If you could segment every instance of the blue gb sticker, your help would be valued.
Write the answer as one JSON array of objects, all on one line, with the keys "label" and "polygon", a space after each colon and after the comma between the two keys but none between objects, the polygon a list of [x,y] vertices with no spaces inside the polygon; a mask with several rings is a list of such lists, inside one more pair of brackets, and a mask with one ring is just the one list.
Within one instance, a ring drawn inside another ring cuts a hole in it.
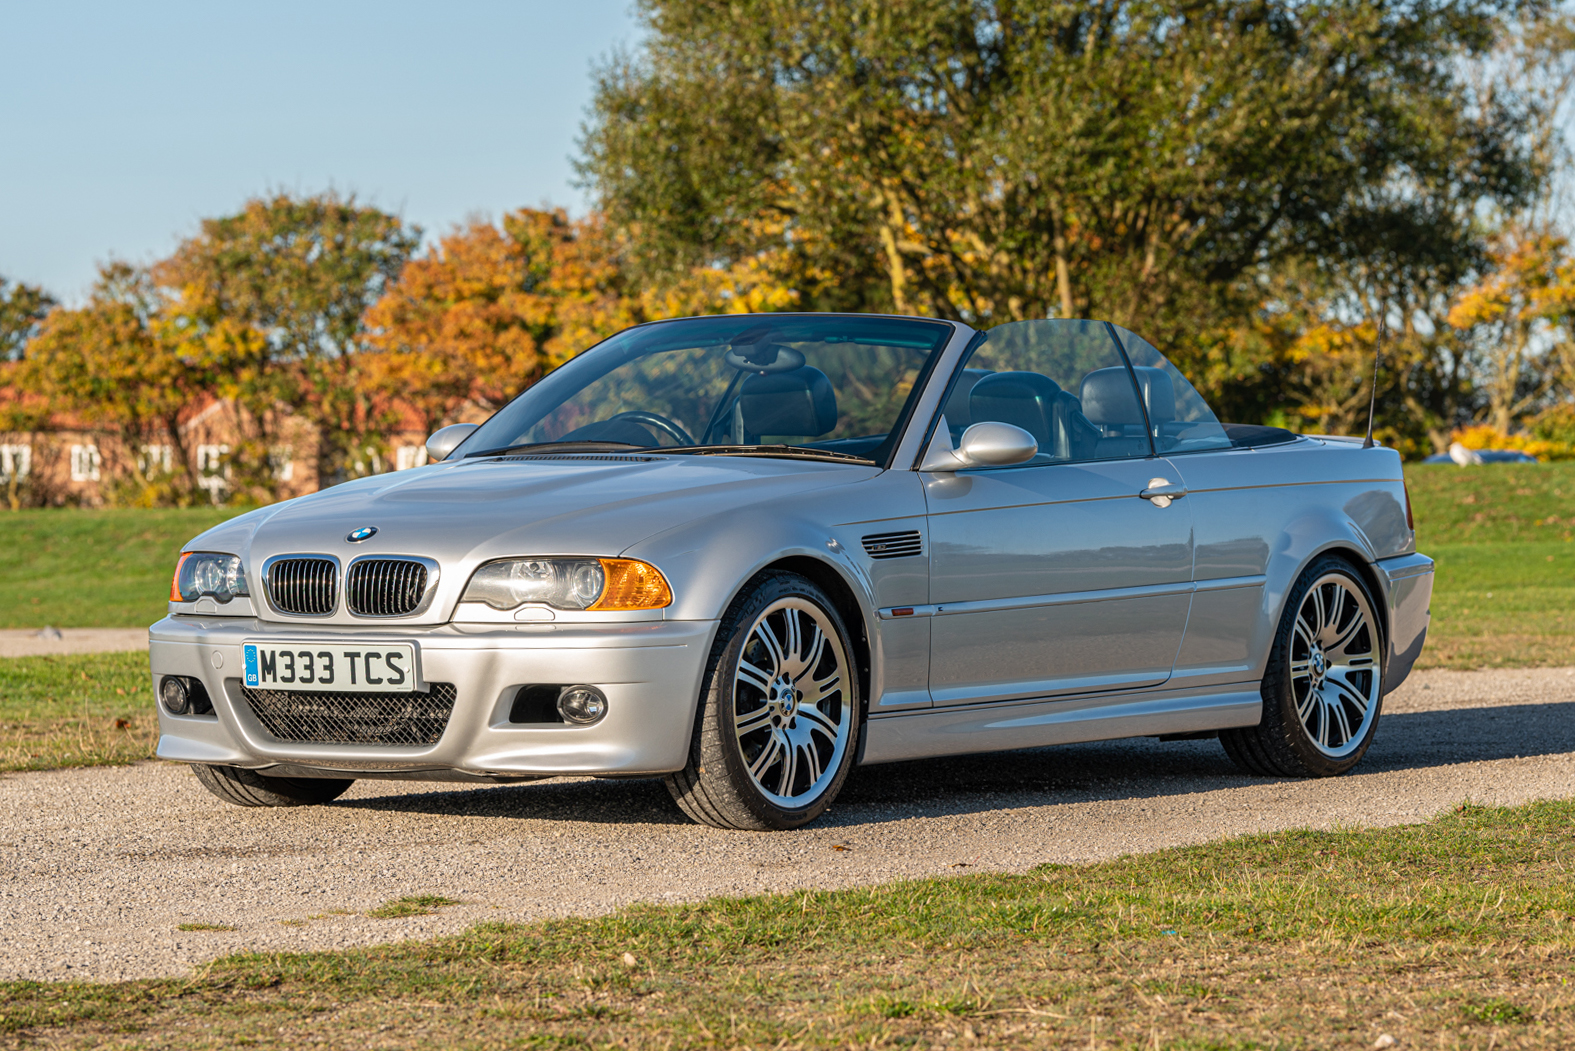
[{"label": "blue gb sticker", "polygon": [[260,685],[258,673],[258,662],[256,645],[247,644],[243,646],[244,660],[244,682],[247,687],[256,687]]}]

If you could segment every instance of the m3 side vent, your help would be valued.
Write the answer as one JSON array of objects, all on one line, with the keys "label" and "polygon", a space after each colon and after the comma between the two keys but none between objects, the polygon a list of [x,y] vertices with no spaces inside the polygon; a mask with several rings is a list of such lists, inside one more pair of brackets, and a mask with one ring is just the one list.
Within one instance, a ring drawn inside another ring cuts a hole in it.
[{"label": "m3 side vent", "polygon": [[863,536],[861,543],[864,549],[870,557],[877,560],[916,556],[922,554],[921,536],[917,530],[874,534]]},{"label": "m3 side vent", "polygon": [[278,559],[268,567],[267,584],[270,599],[275,607],[284,613],[302,616],[325,616],[333,612],[337,598],[337,567],[333,560],[321,558],[299,557]]},{"label": "m3 side vent", "polygon": [[364,559],[354,562],[349,571],[346,584],[347,605],[354,615],[370,617],[395,617],[408,615],[417,609],[427,588],[428,574],[427,567],[417,561],[398,559]]}]

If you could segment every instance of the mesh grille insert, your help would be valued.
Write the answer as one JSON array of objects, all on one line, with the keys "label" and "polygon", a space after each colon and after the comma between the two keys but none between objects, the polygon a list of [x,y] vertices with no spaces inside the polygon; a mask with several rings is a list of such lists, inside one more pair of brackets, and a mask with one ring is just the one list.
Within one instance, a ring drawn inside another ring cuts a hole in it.
[{"label": "mesh grille insert", "polygon": [[242,687],[242,697],[271,736],[287,742],[358,745],[429,746],[437,743],[445,730],[458,692],[452,683],[430,683],[430,693],[382,694],[265,690]]},{"label": "mesh grille insert", "polygon": [[284,612],[297,615],[327,615],[333,612],[336,602],[336,564],[331,559],[302,557],[280,559],[272,563],[268,570],[268,583],[269,595],[275,607]]},{"label": "mesh grille insert", "polygon": [[351,612],[359,616],[390,617],[407,615],[417,610],[427,586],[428,570],[422,563],[410,560],[376,558],[359,560],[350,567],[346,583],[346,600]]},{"label": "mesh grille insert", "polygon": [[886,559],[919,555],[921,551],[921,537],[919,531],[905,531],[867,535],[862,538],[862,544],[867,554],[873,559]]}]

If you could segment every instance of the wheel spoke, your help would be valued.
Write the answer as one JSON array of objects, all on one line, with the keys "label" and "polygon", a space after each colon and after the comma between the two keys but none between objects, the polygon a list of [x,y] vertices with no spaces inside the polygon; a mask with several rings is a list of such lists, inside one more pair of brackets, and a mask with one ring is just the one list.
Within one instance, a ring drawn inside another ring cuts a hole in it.
[{"label": "wheel spoke", "polygon": [[1341,732],[1341,739],[1339,744],[1343,746],[1351,740],[1352,733],[1349,721],[1344,705],[1340,701],[1339,694],[1336,690],[1335,698],[1326,701],[1327,710],[1334,716],[1336,724]]},{"label": "wheel spoke", "polygon": [[812,739],[807,739],[798,747],[804,756],[804,765],[806,769],[808,786],[813,786],[820,780],[822,773],[819,753],[815,747]]},{"label": "wheel spoke", "polygon": [[1369,703],[1368,698],[1350,682],[1347,676],[1347,669],[1331,669],[1327,680],[1339,694],[1346,698],[1364,719]]},{"label": "wheel spoke", "polygon": [[747,661],[741,659],[739,663],[736,678],[738,682],[752,686],[766,696],[770,696],[770,689],[771,675],[755,666]]},{"label": "wheel spoke", "polygon": [[757,782],[761,782],[766,771],[772,766],[785,743],[780,731],[774,727],[766,744],[749,768],[750,774]]},{"label": "wheel spoke", "polygon": [[807,676],[812,676],[821,661],[826,645],[826,636],[819,626],[811,622],[813,633],[804,662],[803,666],[794,676],[795,682]]},{"label": "wheel spoke", "polygon": [[755,633],[765,646],[774,664],[767,677],[768,681],[784,671],[785,655],[782,646],[768,621],[763,618],[756,627]]},{"label": "wheel spoke", "polygon": [[835,742],[841,727],[825,713],[813,705],[803,704],[798,708],[796,716],[806,720],[808,726],[811,731],[819,730]]},{"label": "wheel spoke", "polygon": [[790,797],[795,794],[793,790],[798,764],[798,748],[789,740],[784,740],[783,744],[784,752],[781,777],[778,790],[778,795]]},{"label": "wheel spoke", "polygon": [[1291,662],[1289,666],[1290,675],[1294,679],[1300,679],[1309,677],[1311,673],[1311,658]]},{"label": "wheel spoke", "polygon": [[791,677],[797,674],[802,665],[803,636],[800,611],[790,608],[784,611],[785,636],[782,646],[783,660],[779,671]]},{"label": "wheel spoke", "polygon": [[1315,695],[1319,702],[1316,709],[1319,716],[1319,724],[1316,737],[1319,744],[1326,749],[1331,747],[1329,740],[1330,718],[1329,706],[1321,691],[1316,691]]},{"label": "wheel spoke", "polygon": [[1326,652],[1332,657],[1348,657],[1347,648],[1366,624],[1366,617],[1358,610],[1347,629],[1326,647]]},{"label": "wheel spoke", "polygon": [[1322,590],[1322,586],[1315,586],[1310,592],[1309,597],[1313,605],[1312,617],[1314,638],[1321,634],[1326,621],[1325,606]]},{"label": "wheel spoke", "polygon": [[772,713],[770,706],[763,706],[758,709],[737,717],[735,721],[735,734],[740,738],[757,731],[770,725]]},{"label": "wheel spoke", "polygon": [[1309,687],[1306,694],[1297,705],[1298,715],[1303,725],[1311,732],[1312,728],[1310,724],[1311,717],[1320,699],[1320,694],[1316,688]]}]

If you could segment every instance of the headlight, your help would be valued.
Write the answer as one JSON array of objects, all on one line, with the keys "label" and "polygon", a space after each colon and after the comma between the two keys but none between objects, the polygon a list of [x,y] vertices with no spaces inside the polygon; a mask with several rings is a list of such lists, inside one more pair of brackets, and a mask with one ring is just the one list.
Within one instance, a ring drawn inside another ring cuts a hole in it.
[{"label": "headlight", "polygon": [[482,602],[497,610],[509,610],[528,602],[545,604],[564,610],[634,610],[663,608],[672,602],[671,590],[661,572],[647,563],[626,559],[551,558],[547,559],[511,559],[492,562],[477,569],[460,600]]},{"label": "headlight", "polygon": [[228,603],[232,598],[249,596],[243,563],[238,557],[222,553],[188,552],[181,555],[172,582],[170,602],[192,602],[202,597],[210,597],[221,603]]}]

